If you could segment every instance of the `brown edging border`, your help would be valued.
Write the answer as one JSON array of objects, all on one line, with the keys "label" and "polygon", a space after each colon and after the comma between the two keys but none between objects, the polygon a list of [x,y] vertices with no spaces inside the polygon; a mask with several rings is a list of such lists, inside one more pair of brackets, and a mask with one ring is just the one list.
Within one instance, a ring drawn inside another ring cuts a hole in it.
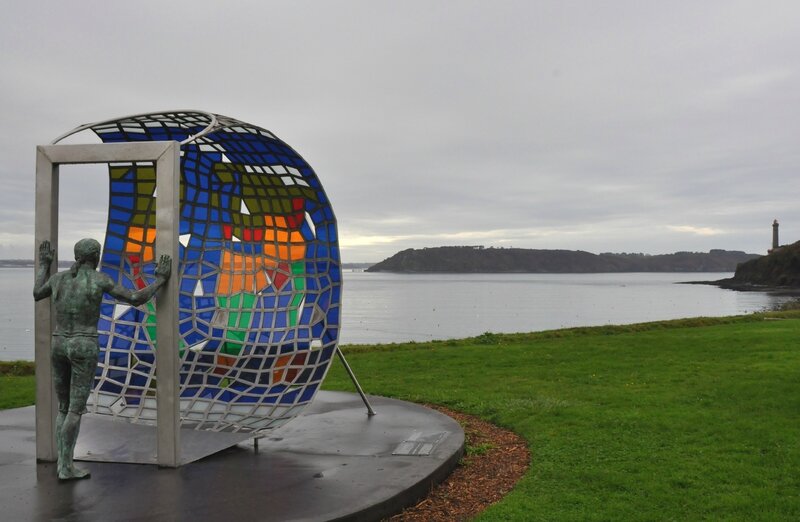
[{"label": "brown edging border", "polygon": [[464,456],[458,466],[444,481],[433,487],[427,497],[416,504],[385,520],[392,522],[447,522],[468,519],[475,516],[508,494],[529,468],[531,458],[527,443],[521,436],[476,417],[436,405],[424,404],[429,408],[434,409],[457,420],[465,432],[467,448],[476,448],[473,452]]}]

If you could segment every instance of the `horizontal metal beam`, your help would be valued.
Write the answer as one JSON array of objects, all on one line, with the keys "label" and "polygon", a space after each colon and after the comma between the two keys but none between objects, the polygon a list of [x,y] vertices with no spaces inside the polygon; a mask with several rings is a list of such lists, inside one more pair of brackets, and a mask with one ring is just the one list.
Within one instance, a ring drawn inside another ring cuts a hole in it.
[{"label": "horizontal metal beam", "polygon": [[156,161],[165,153],[172,150],[173,142],[149,142],[145,143],[137,142],[98,144],[52,145],[42,145],[37,147],[37,151],[42,154],[53,164],[82,164],[139,161]]}]

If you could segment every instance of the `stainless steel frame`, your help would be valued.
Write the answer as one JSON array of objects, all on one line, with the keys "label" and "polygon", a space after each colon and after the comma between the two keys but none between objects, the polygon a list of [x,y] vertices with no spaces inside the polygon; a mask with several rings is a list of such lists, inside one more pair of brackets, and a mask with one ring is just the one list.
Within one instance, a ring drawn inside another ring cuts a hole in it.
[{"label": "stainless steel frame", "polygon": [[[147,116],[154,113],[139,113],[109,120],[105,120],[81,125],[54,139],[50,144],[56,144],[60,141],[88,129],[108,123],[143,116]],[[209,118],[209,123],[202,131],[187,138],[179,143],[184,144],[189,143],[205,135],[213,130],[218,125],[217,115],[203,111],[193,110],[171,110],[164,112],[175,113],[186,113],[203,114]]]},{"label": "stainless steel frame", "polygon": [[[45,240],[50,240],[53,250],[58,251],[58,207],[59,165],[143,161],[155,161],[158,193],[156,205],[156,257],[166,253],[173,259],[173,275],[157,295],[157,342],[156,351],[157,385],[157,461],[160,466],[175,467],[180,466],[180,420],[178,340],[178,294],[179,284],[178,264],[180,145],[177,141],[158,142],[70,145],[49,145],[37,147],[36,180],[35,256],[38,270],[38,245]],[[55,461],[57,457],[54,430],[57,402],[53,388],[50,361],[51,332],[54,326],[51,300],[36,302],[35,316],[36,416],[36,458],[42,461]],[[50,270],[57,271],[57,257]]]}]

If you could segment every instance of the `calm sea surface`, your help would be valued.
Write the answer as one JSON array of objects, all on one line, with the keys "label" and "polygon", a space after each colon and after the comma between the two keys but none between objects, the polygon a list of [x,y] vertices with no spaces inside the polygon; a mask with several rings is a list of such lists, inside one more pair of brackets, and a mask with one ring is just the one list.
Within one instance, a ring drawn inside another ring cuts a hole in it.
[{"label": "calm sea surface", "polygon": [[350,272],[345,274],[343,313],[344,322],[340,338],[342,344],[382,343],[412,340],[420,341],[473,336],[486,332],[525,332],[569,327],[628,323],[702,316],[721,316],[748,313],[776,306],[790,299],[759,292],[737,292],[706,285],[688,285],[674,284],[681,281],[714,280],[731,277],[733,273],[634,273],[612,274],[469,274],[421,275]]},{"label": "calm sea surface", "polygon": [[[742,314],[774,307],[789,299],[758,292],[737,292],[704,285],[678,285],[678,281],[713,280],[732,276],[725,273],[530,274],[412,275],[345,271],[344,278],[343,324],[340,339],[341,344],[387,343],[412,340],[419,341],[474,336],[486,332],[524,332],[566,327],[630,323],[677,318]],[[33,331],[32,269],[0,268],[0,360],[33,359]]]}]

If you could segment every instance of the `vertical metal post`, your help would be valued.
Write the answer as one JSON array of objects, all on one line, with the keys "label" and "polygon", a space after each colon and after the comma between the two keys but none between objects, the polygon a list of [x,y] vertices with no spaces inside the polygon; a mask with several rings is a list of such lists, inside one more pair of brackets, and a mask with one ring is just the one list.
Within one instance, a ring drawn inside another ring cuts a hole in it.
[{"label": "vertical metal post", "polygon": [[[51,338],[53,326],[52,298],[35,303],[34,327],[35,335],[36,410],[36,459],[42,461],[57,461],[57,455],[55,433],[55,419],[57,411],[57,401],[54,389],[50,359]],[[42,241],[49,240],[56,253],[49,273],[56,273],[58,265],[58,180],[58,166],[53,163],[41,147],[37,147],[36,172],[35,227],[35,249],[34,256],[37,273],[39,268],[38,248]]]},{"label": "vertical metal post", "polygon": [[180,211],[179,207],[180,189],[180,146],[178,142],[173,142],[159,158],[156,163],[156,183],[157,187],[156,208],[156,262],[161,255],[169,255],[172,260],[172,276],[156,296],[156,325],[157,329],[156,350],[156,359],[157,437],[157,464],[166,467],[178,467],[180,463],[180,449],[179,344],[178,314],[179,276],[178,244]]}]

